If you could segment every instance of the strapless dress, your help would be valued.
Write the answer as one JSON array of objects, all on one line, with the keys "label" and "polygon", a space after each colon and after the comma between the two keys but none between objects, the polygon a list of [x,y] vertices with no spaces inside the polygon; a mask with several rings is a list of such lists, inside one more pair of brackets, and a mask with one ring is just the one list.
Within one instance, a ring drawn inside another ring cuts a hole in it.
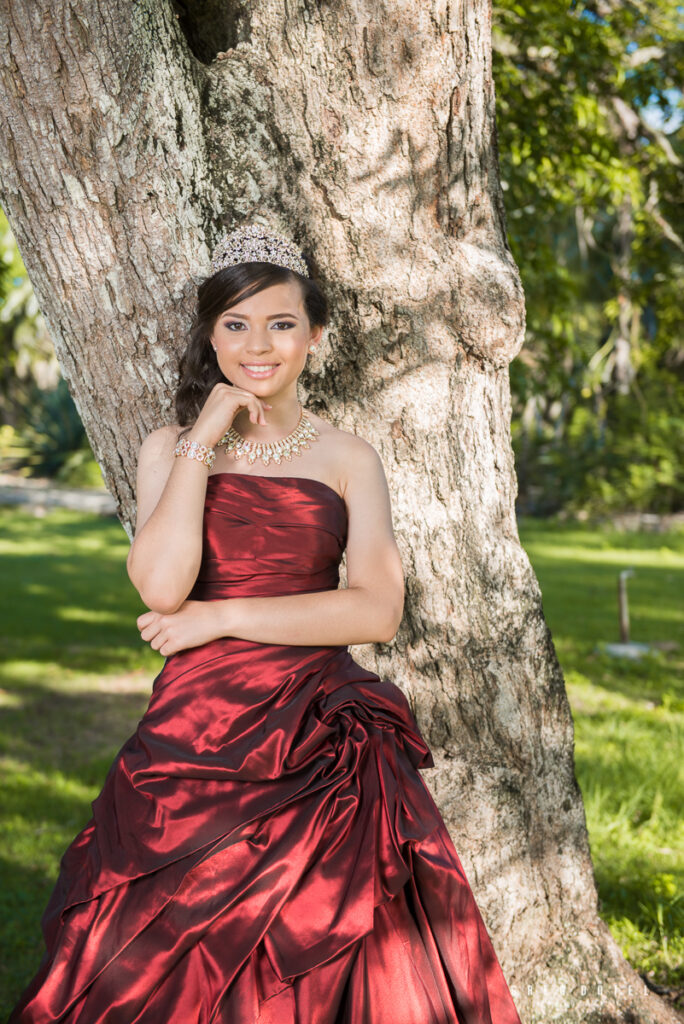
[{"label": "strapless dress", "polygon": [[[89,820],[62,856],[59,875],[42,920],[46,954],[9,1019],[9,1024],[496,1024],[521,1024],[509,988],[445,823],[419,771],[434,762],[401,688],[356,664],[346,646],[277,645],[227,637],[169,655],[153,683],[148,708],[111,765]],[[337,590],[347,531],[346,504],[336,490],[313,478],[216,473],[208,477],[201,568],[189,598],[199,600]]]}]

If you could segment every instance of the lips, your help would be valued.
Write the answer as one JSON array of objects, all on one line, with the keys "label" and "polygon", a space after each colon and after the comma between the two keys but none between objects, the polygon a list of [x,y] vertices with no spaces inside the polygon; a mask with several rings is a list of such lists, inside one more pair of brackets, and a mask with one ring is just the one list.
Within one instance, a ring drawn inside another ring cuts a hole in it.
[{"label": "lips", "polygon": [[280,364],[267,364],[252,364],[256,368],[252,370],[248,364],[240,364],[241,368],[248,376],[255,378],[264,378],[269,377],[274,374]]}]

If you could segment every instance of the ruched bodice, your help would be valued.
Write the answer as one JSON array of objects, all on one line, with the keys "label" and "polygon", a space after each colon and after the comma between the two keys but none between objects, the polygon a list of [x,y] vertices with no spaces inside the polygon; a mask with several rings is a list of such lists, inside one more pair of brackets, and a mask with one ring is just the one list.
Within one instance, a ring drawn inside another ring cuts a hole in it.
[{"label": "ruched bodice", "polygon": [[[434,764],[402,689],[356,663],[346,646],[268,644],[227,636],[168,656],[154,681],[147,710],[111,765],[89,821],[63,854],[58,878],[42,920],[46,951],[40,968],[11,1015],[11,1024],[322,1024],[521,1024],[492,945],[442,817],[418,770]],[[199,601],[336,590],[347,531],[346,503],[331,487],[314,479],[218,473],[208,478],[203,528],[203,558],[191,598]]]},{"label": "ruched bodice", "polygon": [[336,589],[339,584],[339,568],[347,538],[347,514],[344,499],[330,486],[314,478],[254,476],[238,473],[215,473],[208,476],[203,529],[203,557],[197,580],[188,598],[209,600],[243,596],[269,596]]}]

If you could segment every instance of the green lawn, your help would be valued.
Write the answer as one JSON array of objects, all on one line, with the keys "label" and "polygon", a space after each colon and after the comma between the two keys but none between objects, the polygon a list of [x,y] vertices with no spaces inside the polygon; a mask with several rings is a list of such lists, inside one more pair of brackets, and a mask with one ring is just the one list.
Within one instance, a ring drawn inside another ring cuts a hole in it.
[{"label": "green lawn", "polygon": [[[613,529],[523,520],[518,531],[540,583],[544,611],[563,670],[574,720],[576,771],[583,795],[602,915],[631,963],[653,982],[681,990],[684,983],[684,796],[684,601],[684,531],[661,534],[641,532],[621,533]],[[635,574],[627,580],[632,641],[678,645],[675,650],[656,650],[638,662],[607,656],[601,645],[618,642],[617,581],[621,569],[634,568]]]},{"label": "green lawn", "polygon": [[141,640],[134,620],[145,609],[124,570],[129,541],[118,521],[56,508],[41,519],[12,507],[0,507],[0,556],[3,580],[0,596],[0,808],[3,841],[0,850],[0,1017],[3,1021],[38,965],[43,949],[39,922],[56,877],[60,857],[71,840],[91,816],[91,801],[97,796],[111,761],[146,709],[153,680],[165,660]]},{"label": "green lawn", "polygon": [[[4,843],[0,852],[0,1013],[5,1015],[37,967],[43,949],[39,923],[65,848],[86,821],[111,761],[145,710],[153,680],[165,660],[141,640],[134,621],[144,608],[125,573],[128,540],[118,521],[56,508],[40,519],[11,507],[0,507],[0,548],[4,585],[0,591],[2,660],[0,664],[0,796]],[[521,538],[541,582],[544,608],[565,673],[575,722],[577,772],[585,799],[592,851],[604,916],[631,962],[663,985],[682,985],[683,921],[684,829],[675,809],[682,804],[682,751],[684,626],[684,535],[620,534],[599,529],[528,521],[520,524]],[[617,572],[631,565],[637,572],[629,581],[633,640],[678,642],[676,651],[661,651],[636,664],[597,653],[597,644],[618,639],[615,597]]]}]

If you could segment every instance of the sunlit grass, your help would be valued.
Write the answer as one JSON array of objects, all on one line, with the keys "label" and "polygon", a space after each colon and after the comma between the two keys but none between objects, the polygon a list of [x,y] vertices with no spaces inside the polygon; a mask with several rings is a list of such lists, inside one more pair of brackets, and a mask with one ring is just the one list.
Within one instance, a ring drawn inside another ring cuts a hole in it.
[{"label": "sunlit grass", "polygon": [[[165,660],[141,640],[134,620],[145,609],[124,571],[129,542],[118,521],[56,508],[40,519],[12,508],[0,508],[0,547],[5,585],[0,589],[0,807],[3,841],[0,875],[0,1012],[6,1015],[43,955],[40,922],[65,848],[87,821],[112,759],[144,713],[155,678]],[[603,916],[633,965],[665,984],[682,985],[684,836],[681,819],[684,638],[684,535],[621,534],[594,528],[522,521],[519,532],[542,587],[544,610],[564,672],[574,719],[576,768],[583,794]],[[616,573],[630,566],[636,570],[628,582],[633,640],[678,643],[676,649],[655,651],[639,663],[607,657],[600,645],[617,641]]]},{"label": "sunlit grass", "polygon": [[[570,526],[526,520],[519,524],[521,540],[533,565],[542,590],[544,611],[563,670],[574,720],[576,773],[583,795],[602,915],[632,965],[659,983],[680,989],[684,981],[684,842],[684,740],[684,534],[623,533],[607,528]],[[603,644],[618,642],[617,575],[628,567],[636,570],[627,580],[632,641],[669,645],[652,651],[638,662],[606,655]]]},{"label": "sunlit grass", "polygon": [[54,507],[41,519],[13,507],[0,507],[0,552],[4,581],[0,593],[0,808],[2,839],[0,862],[0,1016],[3,1020],[36,969],[43,952],[40,920],[50,894],[64,850],[88,820],[110,763],[145,711],[155,676],[165,660],[142,641],[134,620],[145,608],[124,571],[129,542],[118,520]]}]

